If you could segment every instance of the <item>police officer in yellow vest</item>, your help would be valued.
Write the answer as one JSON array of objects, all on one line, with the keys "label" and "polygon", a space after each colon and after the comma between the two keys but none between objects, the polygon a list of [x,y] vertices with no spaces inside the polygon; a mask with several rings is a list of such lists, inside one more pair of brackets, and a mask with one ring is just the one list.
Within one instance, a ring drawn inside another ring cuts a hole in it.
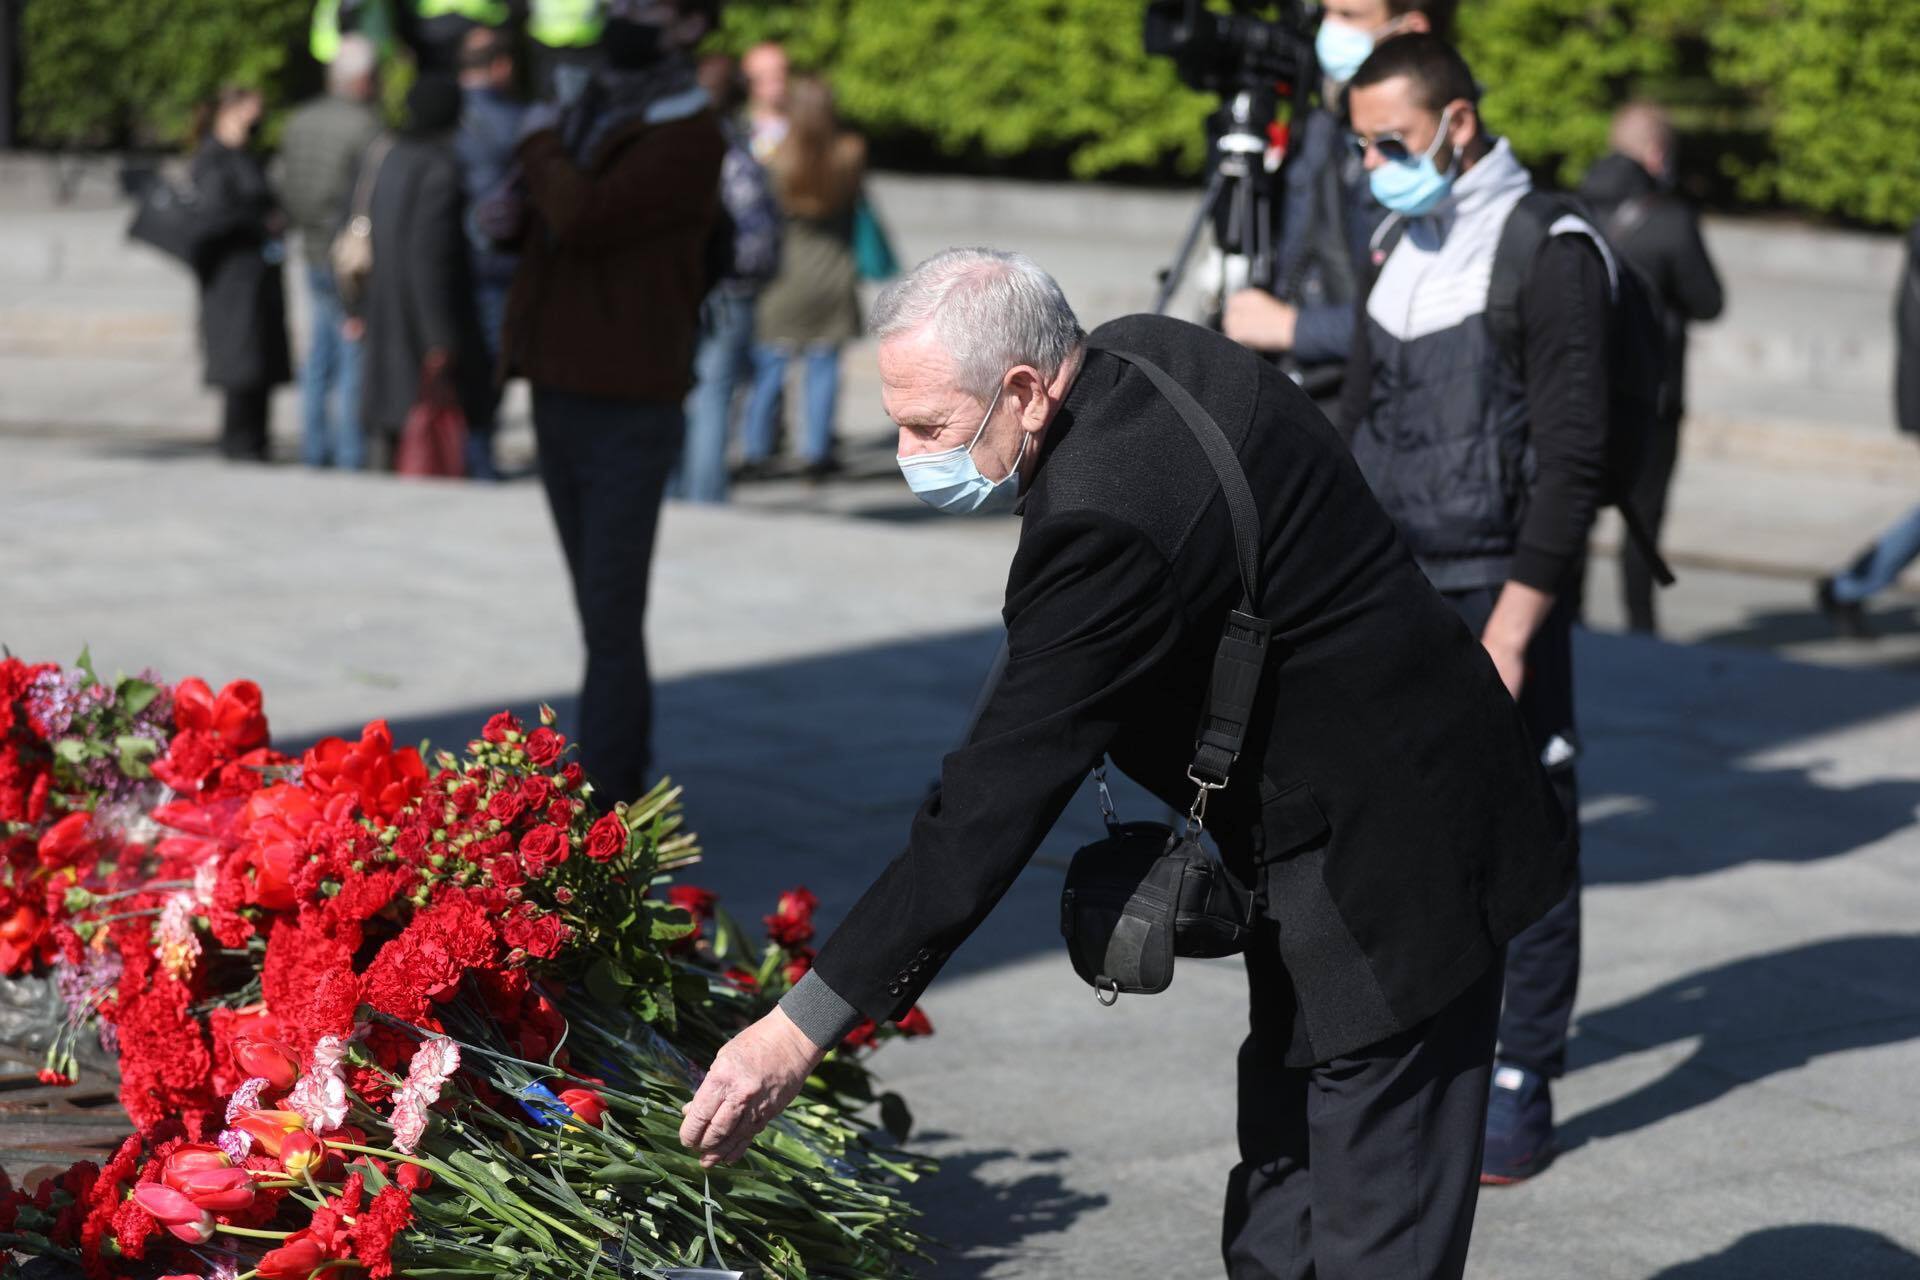
[{"label": "police officer in yellow vest", "polygon": [[357,31],[374,40],[384,53],[390,52],[396,35],[412,51],[420,72],[456,72],[459,52],[468,31],[477,26],[501,28],[513,21],[516,6],[507,0],[317,0],[311,29],[310,47],[315,60],[330,64],[343,31]]},{"label": "police officer in yellow vest", "polygon": [[569,101],[584,89],[594,68],[601,64],[600,41],[606,23],[600,0],[528,0],[526,32],[529,38],[536,97],[562,102]]}]

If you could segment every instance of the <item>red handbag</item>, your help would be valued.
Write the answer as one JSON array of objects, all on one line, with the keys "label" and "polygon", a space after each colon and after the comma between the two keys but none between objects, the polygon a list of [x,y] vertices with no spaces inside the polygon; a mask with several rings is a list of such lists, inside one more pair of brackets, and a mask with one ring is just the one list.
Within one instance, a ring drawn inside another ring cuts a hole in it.
[{"label": "red handbag", "polygon": [[466,460],[467,422],[453,389],[445,359],[431,356],[423,367],[418,393],[403,425],[395,456],[395,472],[407,477],[460,478],[467,474]]}]

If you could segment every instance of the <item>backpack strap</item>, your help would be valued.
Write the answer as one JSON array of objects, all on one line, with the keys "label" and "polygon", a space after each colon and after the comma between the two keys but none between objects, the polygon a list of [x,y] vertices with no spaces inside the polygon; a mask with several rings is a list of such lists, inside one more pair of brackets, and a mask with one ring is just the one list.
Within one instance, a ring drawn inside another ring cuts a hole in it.
[{"label": "backpack strap", "polygon": [[1516,204],[1503,226],[1492,264],[1486,310],[1487,323],[1497,346],[1515,370],[1524,369],[1524,326],[1521,311],[1521,298],[1536,255],[1548,239],[1552,225],[1569,210],[1566,202],[1549,193],[1529,190]]}]

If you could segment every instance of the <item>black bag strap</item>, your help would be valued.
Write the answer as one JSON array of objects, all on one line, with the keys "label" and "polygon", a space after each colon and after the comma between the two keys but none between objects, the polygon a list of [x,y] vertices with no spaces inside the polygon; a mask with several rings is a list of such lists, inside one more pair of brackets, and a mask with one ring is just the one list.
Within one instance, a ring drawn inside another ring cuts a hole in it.
[{"label": "black bag strap", "polygon": [[1191,394],[1153,361],[1136,353],[1104,347],[1109,354],[1134,366],[1150,380],[1186,423],[1218,477],[1231,521],[1242,594],[1240,606],[1230,611],[1223,626],[1197,731],[1195,758],[1187,774],[1199,789],[1188,818],[1188,836],[1197,836],[1203,824],[1208,794],[1226,787],[1231,767],[1243,749],[1271,644],[1271,624],[1258,614],[1261,532],[1258,512],[1247,479],[1228,438],[1217,422]]}]

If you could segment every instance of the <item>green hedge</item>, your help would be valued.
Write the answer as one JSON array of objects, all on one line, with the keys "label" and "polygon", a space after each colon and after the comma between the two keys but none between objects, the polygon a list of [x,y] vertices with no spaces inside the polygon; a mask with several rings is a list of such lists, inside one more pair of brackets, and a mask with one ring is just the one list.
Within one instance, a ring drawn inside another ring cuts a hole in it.
[{"label": "green hedge", "polygon": [[[1631,93],[1673,102],[1691,145],[1690,158],[1721,202],[1778,205],[1870,223],[1898,225],[1920,213],[1920,28],[1913,0],[1463,0],[1461,41],[1488,91],[1484,112],[1528,161],[1572,181],[1604,148],[1608,111]],[[732,0],[718,43],[736,50],[764,37],[784,40],[800,62],[830,74],[849,120],[875,136],[887,156],[913,158],[927,165],[1076,176],[1193,174],[1203,159],[1201,124],[1211,101],[1180,86],[1167,63],[1141,51],[1141,0]],[[179,136],[190,104],[230,78],[258,82],[283,100],[315,79],[302,51],[308,0],[26,0],[23,117],[29,137],[48,145],[113,145]]]}]

